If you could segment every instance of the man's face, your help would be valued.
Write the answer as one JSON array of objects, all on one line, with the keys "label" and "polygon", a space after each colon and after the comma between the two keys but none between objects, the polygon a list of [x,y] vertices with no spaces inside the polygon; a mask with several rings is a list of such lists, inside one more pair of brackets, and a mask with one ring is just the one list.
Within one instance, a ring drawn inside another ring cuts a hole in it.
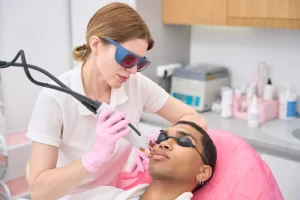
[{"label": "man's face", "polygon": [[192,181],[196,181],[196,177],[199,172],[201,166],[204,164],[202,159],[198,152],[198,151],[202,154],[203,148],[202,150],[201,138],[202,136],[199,132],[189,125],[183,124],[178,124],[165,130],[166,135],[170,137],[180,138],[184,136],[187,137],[196,148],[180,146],[174,138],[170,138],[160,143],[155,145],[152,150],[150,159],[149,168],[149,172],[152,178],[158,180],[175,180],[189,183]]}]

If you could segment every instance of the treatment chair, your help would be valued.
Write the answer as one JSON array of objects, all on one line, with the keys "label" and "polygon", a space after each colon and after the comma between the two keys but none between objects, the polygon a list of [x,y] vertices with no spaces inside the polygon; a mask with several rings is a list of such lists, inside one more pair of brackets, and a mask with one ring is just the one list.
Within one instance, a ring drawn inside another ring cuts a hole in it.
[{"label": "treatment chair", "polygon": [[[249,200],[283,200],[283,197],[272,173],[266,163],[262,160],[260,156],[246,141],[231,133],[220,130],[210,130],[208,133],[214,142],[217,149],[217,161],[213,176],[201,189],[194,193],[193,200]],[[151,179],[148,172],[139,172],[134,175],[125,173],[120,176],[116,186],[127,190],[139,184],[150,183]],[[124,183],[126,183],[126,188],[124,184]]]}]

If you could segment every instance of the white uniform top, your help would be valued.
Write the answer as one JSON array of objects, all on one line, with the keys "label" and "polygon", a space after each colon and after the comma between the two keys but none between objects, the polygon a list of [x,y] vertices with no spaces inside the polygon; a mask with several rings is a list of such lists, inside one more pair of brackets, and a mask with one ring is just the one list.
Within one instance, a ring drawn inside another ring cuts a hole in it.
[{"label": "white uniform top", "polygon": [[[66,166],[79,159],[92,148],[95,138],[95,130],[97,119],[95,115],[69,94],[54,90],[44,88],[39,95],[29,124],[27,136],[34,141],[54,146],[59,148],[57,167]],[[165,103],[170,95],[167,92],[155,83],[140,73],[135,74],[137,75],[133,75],[118,89],[112,89],[111,94],[110,105],[114,106],[117,111],[121,111],[126,113],[126,118],[131,120],[131,122],[137,129],[142,112],[157,112]],[[72,193],[82,192],[102,185],[114,186],[116,181],[117,174],[121,172],[124,167],[132,149],[132,146],[125,139],[121,139],[117,144],[116,150],[110,161],[104,164],[101,170],[87,179],[78,187]],[[58,77],[60,80],[74,91],[81,94],[85,95],[81,75],[81,66],[69,71]]]},{"label": "white uniform top", "polygon": [[[146,184],[142,184],[134,187],[126,191],[125,191],[121,189],[109,186],[103,186],[84,192],[77,195],[74,195],[73,199],[76,200],[85,200],[83,199],[90,200],[139,200],[142,196],[148,187],[150,185]],[[173,200],[191,200],[192,196],[194,195],[190,192],[185,192]]]},{"label": "white uniform top", "polygon": [[[73,195],[72,200],[140,200],[140,199],[148,187],[150,185],[146,184],[142,184],[134,187],[126,191],[123,190],[115,187],[109,186],[101,186],[97,188],[92,189],[88,191],[80,193]],[[192,196],[194,195],[190,192],[185,192],[173,200],[191,200]],[[20,198],[16,200],[27,200],[29,199]]]}]

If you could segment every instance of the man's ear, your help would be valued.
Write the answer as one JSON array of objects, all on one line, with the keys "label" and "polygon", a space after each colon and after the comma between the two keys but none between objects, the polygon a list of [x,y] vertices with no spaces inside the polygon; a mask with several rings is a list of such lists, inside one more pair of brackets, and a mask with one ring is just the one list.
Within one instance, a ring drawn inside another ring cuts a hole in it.
[{"label": "man's ear", "polygon": [[202,165],[200,168],[199,172],[196,177],[197,181],[200,182],[204,182],[206,181],[211,177],[212,173],[212,168],[208,165]]}]

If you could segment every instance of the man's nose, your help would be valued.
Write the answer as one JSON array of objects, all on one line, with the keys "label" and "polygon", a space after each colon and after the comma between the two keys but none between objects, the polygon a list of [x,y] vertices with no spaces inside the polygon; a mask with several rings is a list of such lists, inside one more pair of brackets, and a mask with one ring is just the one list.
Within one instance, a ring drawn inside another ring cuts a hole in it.
[{"label": "man's nose", "polygon": [[133,67],[125,69],[132,74],[136,74],[137,72],[137,65],[136,65]]},{"label": "man's nose", "polygon": [[166,140],[162,142],[159,144],[159,148],[164,149],[171,150],[172,149],[172,145],[171,142],[173,142],[169,139],[167,140]]}]

